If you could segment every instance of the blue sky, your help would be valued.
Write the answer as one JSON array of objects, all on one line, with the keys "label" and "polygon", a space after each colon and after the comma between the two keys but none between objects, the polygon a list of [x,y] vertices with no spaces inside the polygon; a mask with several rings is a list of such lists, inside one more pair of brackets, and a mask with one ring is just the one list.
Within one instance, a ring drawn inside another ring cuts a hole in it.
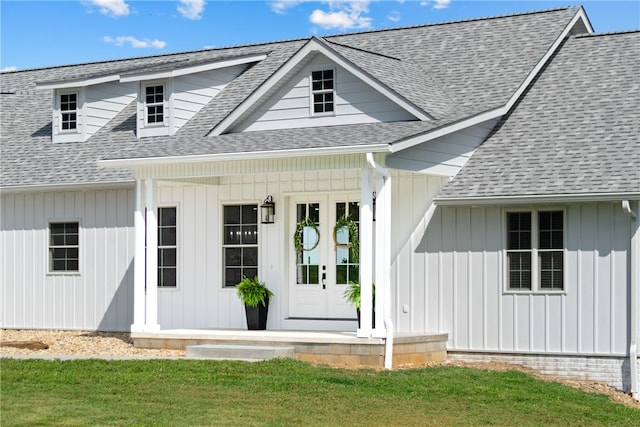
[{"label": "blue sky", "polygon": [[620,31],[640,28],[640,0],[616,1],[478,1],[444,0],[276,1],[229,1],[205,0],[145,1],[111,0],[50,1],[23,1],[0,0],[0,70],[25,69],[201,49],[209,47],[220,47],[339,33],[432,23],[545,9],[569,5],[583,5],[596,32]]}]

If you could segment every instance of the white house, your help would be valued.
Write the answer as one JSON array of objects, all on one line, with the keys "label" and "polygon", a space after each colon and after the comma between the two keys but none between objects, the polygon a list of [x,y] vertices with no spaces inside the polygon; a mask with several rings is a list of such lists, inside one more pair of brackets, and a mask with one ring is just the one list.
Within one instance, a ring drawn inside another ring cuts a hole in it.
[{"label": "white house", "polygon": [[[540,369],[603,380],[638,395],[639,273],[640,128],[638,122],[640,33],[594,34],[582,7],[568,8],[448,23],[3,73],[1,77],[1,237],[0,328],[49,328],[149,332],[180,328],[244,328],[246,320],[234,286],[244,276],[258,275],[275,293],[269,311],[269,329],[357,331],[357,337],[387,337],[396,332],[447,332],[449,358],[513,360]],[[362,283],[362,324],[342,295],[351,280]],[[347,220],[359,230],[359,255],[350,250]],[[264,202],[273,202],[275,218],[261,219]]]}]

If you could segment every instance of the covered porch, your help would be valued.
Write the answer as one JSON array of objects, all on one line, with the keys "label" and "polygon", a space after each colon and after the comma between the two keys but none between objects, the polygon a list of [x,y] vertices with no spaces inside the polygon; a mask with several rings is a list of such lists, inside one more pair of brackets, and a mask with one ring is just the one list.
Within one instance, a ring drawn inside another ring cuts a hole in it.
[{"label": "covered porch", "polygon": [[[280,330],[252,331],[236,329],[170,329],[161,331],[131,332],[135,347],[146,348],[186,349],[190,346],[209,344],[224,346],[243,346],[250,352],[252,347],[256,348],[265,346],[293,348],[293,357],[299,360],[315,363],[354,368],[362,367],[375,368],[382,368],[389,364],[391,368],[417,367],[445,361],[447,357],[446,348],[447,334],[409,333],[394,333],[390,340],[383,338],[359,338],[355,332]],[[392,354],[391,359],[384,359],[389,349],[391,345]]]}]

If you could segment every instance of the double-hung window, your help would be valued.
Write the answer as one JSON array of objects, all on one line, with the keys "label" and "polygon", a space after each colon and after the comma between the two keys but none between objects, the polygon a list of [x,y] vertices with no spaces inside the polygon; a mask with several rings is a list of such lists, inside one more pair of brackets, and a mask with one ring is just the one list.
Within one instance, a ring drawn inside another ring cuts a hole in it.
[{"label": "double-hung window", "polygon": [[49,272],[79,272],[79,222],[51,222],[49,225]]},{"label": "double-hung window", "polygon": [[76,131],[78,125],[77,121],[78,99],[78,93],[74,92],[69,93],[61,93],[59,102],[60,116],[60,130],[63,132],[67,132]]},{"label": "double-hung window", "polygon": [[147,125],[160,125],[164,124],[165,108],[164,109],[165,88],[164,84],[152,84],[144,87],[145,93],[145,117]]},{"label": "double-hung window", "polygon": [[327,70],[316,71],[312,71],[311,76],[311,85],[312,91],[313,113],[316,114],[330,113],[334,112],[334,92],[335,88],[334,79],[334,69],[325,69]]},{"label": "double-hung window", "polygon": [[553,210],[541,211],[519,211],[506,213],[506,245],[507,291],[562,291],[564,287],[564,212],[560,210]]},{"label": "double-hung window", "polygon": [[225,287],[232,287],[239,283],[244,276],[252,278],[258,275],[258,204],[243,204],[241,205],[226,205],[223,209],[223,276],[223,283]]},{"label": "double-hung window", "polygon": [[176,207],[158,207],[158,274],[157,272],[158,287],[167,288],[173,288],[177,287],[177,211]]}]

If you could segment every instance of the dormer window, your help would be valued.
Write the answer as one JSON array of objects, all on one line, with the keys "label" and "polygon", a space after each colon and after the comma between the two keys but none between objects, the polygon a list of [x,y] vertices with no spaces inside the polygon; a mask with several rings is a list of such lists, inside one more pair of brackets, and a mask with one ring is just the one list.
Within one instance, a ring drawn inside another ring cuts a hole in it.
[{"label": "dormer window", "polygon": [[147,125],[162,125],[164,122],[164,98],[165,86],[162,84],[155,84],[153,85],[145,86],[145,101],[146,121]]},{"label": "dormer window", "polygon": [[312,110],[314,114],[334,113],[334,92],[335,88],[334,79],[334,69],[325,69],[327,70],[313,71],[311,74],[311,90],[313,110]]},{"label": "dormer window", "polygon": [[64,93],[60,95],[60,123],[62,131],[75,131],[77,128],[77,116],[78,94],[74,92],[72,93]]}]

